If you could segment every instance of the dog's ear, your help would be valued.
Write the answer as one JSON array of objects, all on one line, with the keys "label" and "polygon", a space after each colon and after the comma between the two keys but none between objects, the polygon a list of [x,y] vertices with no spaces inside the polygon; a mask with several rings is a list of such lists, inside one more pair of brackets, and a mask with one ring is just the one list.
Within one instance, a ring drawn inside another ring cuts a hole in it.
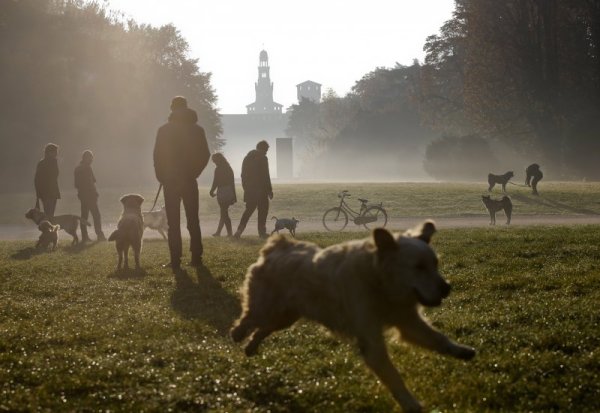
[{"label": "dog's ear", "polygon": [[373,232],[373,238],[379,254],[384,254],[390,252],[396,251],[398,249],[398,245],[392,234],[388,231],[382,228],[376,228]]},{"label": "dog's ear", "polygon": [[429,244],[433,235],[436,231],[435,223],[431,220],[426,220],[421,226],[411,230],[407,231],[405,235],[415,238],[421,239],[423,241]]}]

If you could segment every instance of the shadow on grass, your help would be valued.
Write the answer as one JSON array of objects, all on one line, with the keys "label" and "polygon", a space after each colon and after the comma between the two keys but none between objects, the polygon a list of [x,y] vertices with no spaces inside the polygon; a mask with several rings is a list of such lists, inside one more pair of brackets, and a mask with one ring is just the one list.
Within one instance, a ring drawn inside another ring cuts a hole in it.
[{"label": "shadow on grass", "polygon": [[73,254],[77,254],[82,252],[86,250],[99,243],[100,242],[80,242],[76,244],[72,244],[65,247],[63,249],[66,253]]},{"label": "shadow on grass", "polygon": [[146,270],[142,268],[138,270],[136,269],[126,268],[128,269],[124,269],[116,270],[111,274],[107,277],[110,278],[124,280],[139,279],[144,278],[147,274]]},{"label": "shadow on grass", "polygon": [[517,200],[523,203],[533,205],[538,205],[553,209],[557,212],[561,212],[566,211],[577,214],[592,215],[600,215],[600,213],[589,209],[577,207],[563,203],[541,196],[534,196],[536,195],[529,196],[521,194],[511,194],[512,199]]},{"label": "shadow on grass", "polygon": [[207,267],[203,266],[196,268],[197,284],[184,269],[175,273],[176,287],[171,296],[171,302],[172,308],[184,317],[203,320],[216,329],[220,335],[226,336],[234,320],[240,314],[241,310],[238,298],[222,288],[220,282],[215,279]]},{"label": "shadow on grass", "polygon": [[33,256],[42,254],[46,252],[48,252],[47,251],[30,246],[19,250],[16,252],[10,255],[11,260],[12,259],[19,260],[28,260],[32,258]]}]

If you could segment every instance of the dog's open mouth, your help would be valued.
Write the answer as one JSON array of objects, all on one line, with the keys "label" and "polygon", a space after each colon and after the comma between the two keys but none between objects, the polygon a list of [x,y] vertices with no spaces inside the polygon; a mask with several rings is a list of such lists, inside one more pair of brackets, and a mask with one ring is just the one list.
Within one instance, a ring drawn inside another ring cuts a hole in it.
[{"label": "dog's open mouth", "polygon": [[427,298],[422,295],[417,289],[414,289],[415,293],[420,304],[421,304],[428,307],[436,307],[441,305],[442,301],[442,297],[436,297],[436,299]]}]

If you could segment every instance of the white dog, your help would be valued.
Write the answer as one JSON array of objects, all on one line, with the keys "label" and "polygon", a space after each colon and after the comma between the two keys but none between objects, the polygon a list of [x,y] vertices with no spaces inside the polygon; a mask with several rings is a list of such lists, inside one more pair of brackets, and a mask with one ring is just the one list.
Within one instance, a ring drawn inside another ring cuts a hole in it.
[{"label": "white dog", "polygon": [[168,225],[166,212],[164,205],[159,211],[153,211],[143,212],[144,228],[149,228],[158,231],[165,240],[167,240],[166,232],[168,232]]}]

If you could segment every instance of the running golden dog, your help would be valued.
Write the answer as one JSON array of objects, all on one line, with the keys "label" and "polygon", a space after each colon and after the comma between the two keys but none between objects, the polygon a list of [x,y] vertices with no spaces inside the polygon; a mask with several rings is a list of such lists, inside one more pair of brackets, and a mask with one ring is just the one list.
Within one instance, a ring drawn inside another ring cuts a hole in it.
[{"label": "running golden dog", "polygon": [[427,221],[418,229],[402,235],[393,235],[385,229],[375,229],[372,238],[346,242],[323,249],[312,243],[290,240],[278,235],[271,236],[261,251],[257,262],[249,267],[242,291],[242,314],[230,333],[234,341],[239,342],[250,336],[245,352],[249,356],[256,354],[260,343],[273,332],[289,327],[302,317],[321,323],[332,331],[355,340],[367,365],[386,386],[403,409],[408,412],[421,411],[421,405],[406,388],[400,375],[390,361],[383,333],[389,327],[397,328],[404,340],[439,353],[466,360],[474,357],[475,349],[454,342],[432,327],[421,315],[420,306],[438,306],[450,291],[450,286],[438,272],[438,260],[429,243],[435,229],[433,222]]}]

